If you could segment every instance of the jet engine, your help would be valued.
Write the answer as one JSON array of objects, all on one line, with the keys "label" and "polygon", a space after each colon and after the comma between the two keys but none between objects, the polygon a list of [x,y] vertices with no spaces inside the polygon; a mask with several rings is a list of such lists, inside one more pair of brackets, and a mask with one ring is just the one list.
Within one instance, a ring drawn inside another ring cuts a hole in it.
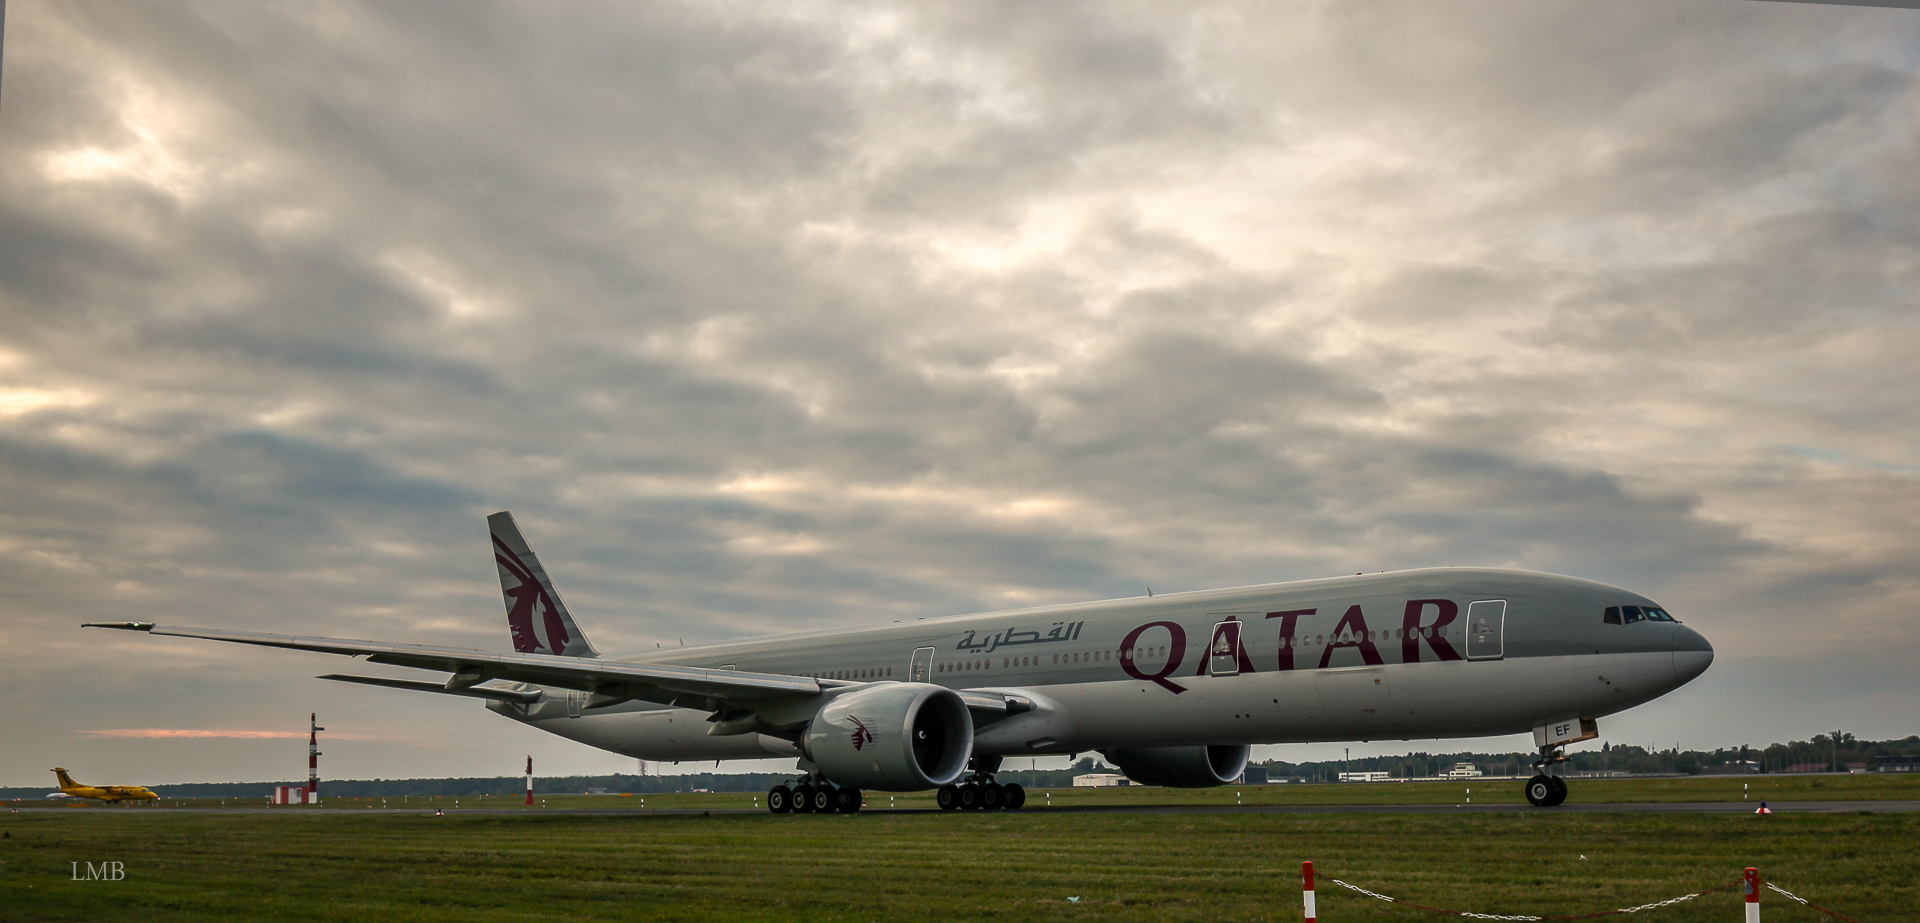
[{"label": "jet engine", "polygon": [[960,695],[945,687],[920,683],[888,683],[841,694],[821,708],[810,722],[802,743],[805,754],[827,778],[840,785],[888,791],[914,791],[936,788],[954,781],[965,769],[974,743],[972,718]]},{"label": "jet engine", "polygon": [[1105,750],[1103,754],[1118,766],[1129,779],[1140,784],[1171,787],[1196,788],[1227,784],[1241,776],[1250,757],[1250,747],[1246,745],[1213,745],[1209,746],[1167,747]]}]

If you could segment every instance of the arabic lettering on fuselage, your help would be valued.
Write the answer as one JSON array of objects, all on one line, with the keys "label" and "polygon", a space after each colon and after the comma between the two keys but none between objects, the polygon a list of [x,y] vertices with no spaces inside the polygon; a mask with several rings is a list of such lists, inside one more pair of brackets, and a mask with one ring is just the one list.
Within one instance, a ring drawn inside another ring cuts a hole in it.
[{"label": "arabic lettering on fuselage", "polygon": [[990,653],[998,648],[1076,640],[1084,626],[1084,621],[1071,622],[1054,622],[1049,630],[1043,634],[1039,630],[1020,631],[1011,627],[982,636],[978,630],[969,630],[964,638],[955,645],[956,649],[984,653]]}]

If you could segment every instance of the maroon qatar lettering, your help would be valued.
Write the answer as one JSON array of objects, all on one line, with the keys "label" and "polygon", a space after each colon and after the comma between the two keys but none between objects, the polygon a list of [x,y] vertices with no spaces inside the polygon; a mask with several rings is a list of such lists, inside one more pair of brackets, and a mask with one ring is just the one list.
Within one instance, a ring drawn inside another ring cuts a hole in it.
[{"label": "maroon qatar lettering", "polygon": [[[1120,662],[1123,670],[1131,677],[1155,683],[1177,695],[1187,689],[1167,678],[1177,671],[1184,656],[1185,648],[1185,631],[1176,621],[1155,621],[1140,626],[1132,630],[1122,642]],[[1145,632],[1156,627],[1165,628],[1170,634],[1168,657],[1158,673],[1150,674],[1143,672],[1138,666],[1133,656],[1138,641]]]},{"label": "maroon qatar lettering", "polygon": [[1265,617],[1269,619],[1277,618],[1281,619],[1279,632],[1278,671],[1290,671],[1295,669],[1294,656],[1296,625],[1301,616],[1317,614],[1317,609],[1310,608],[1267,613]]},{"label": "maroon qatar lettering", "polygon": [[[1327,668],[1334,650],[1342,648],[1358,648],[1366,665],[1382,665],[1383,661],[1372,639],[1360,605],[1355,604],[1348,609],[1334,628],[1319,663],[1319,668]],[[1336,639],[1348,632],[1351,640],[1340,641]]]},{"label": "maroon qatar lettering", "polygon": [[[1460,608],[1454,601],[1446,599],[1422,599],[1407,601],[1403,619],[1402,658],[1405,663],[1420,662],[1420,644],[1424,639],[1440,661],[1465,660],[1445,637],[1445,630],[1457,617]],[[1421,624],[1425,609],[1430,606],[1436,609],[1435,621],[1426,625]]]}]

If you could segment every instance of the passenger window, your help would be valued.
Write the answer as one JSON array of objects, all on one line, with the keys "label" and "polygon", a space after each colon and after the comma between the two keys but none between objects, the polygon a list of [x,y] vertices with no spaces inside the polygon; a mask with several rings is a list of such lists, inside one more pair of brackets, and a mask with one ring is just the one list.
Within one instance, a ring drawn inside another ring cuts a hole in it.
[{"label": "passenger window", "polygon": [[1604,609],[1603,622],[1607,624],[1618,625],[1622,624],[1621,615],[1619,606],[1611,606]]}]

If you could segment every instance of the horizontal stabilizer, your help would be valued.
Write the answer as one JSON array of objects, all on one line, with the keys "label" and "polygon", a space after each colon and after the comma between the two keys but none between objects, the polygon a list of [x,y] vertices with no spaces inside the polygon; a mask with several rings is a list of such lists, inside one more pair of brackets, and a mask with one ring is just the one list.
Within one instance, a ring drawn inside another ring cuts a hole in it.
[{"label": "horizontal stabilizer", "polygon": [[316,677],[321,679],[416,691],[455,695],[488,699],[488,700],[531,704],[542,698],[542,693],[535,691],[525,691],[483,686],[470,686],[462,688],[447,688],[444,684],[397,679],[331,674]]}]

